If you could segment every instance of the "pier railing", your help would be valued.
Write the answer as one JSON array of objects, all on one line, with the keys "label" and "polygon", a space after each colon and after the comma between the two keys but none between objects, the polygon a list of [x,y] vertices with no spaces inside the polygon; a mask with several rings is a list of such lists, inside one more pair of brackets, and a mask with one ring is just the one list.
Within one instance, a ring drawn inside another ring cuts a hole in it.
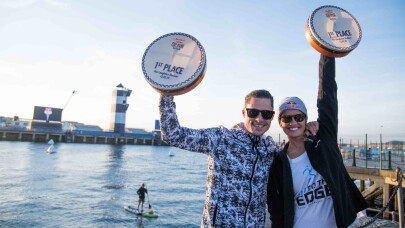
[{"label": "pier railing", "polygon": [[341,150],[342,157],[346,166],[360,167],[365,168],[373,168],[387,170],[394,170],[398,167],[405,171],[405,150],[401,149],[397,149],[387,150],[385,149],[381,151],[377,150],[378,151],[372,150],[364,150],[352,149],[350,150]]},{"label": "pier railing", "polygon": [[353,150],[341,150],[342,157],[345,165],[350,175],[355,181],[366,200],[369,202],[370,206],[367,210],[369,213],[375,215],[376,218],[390,219],[399,223],[399,227],[403,227],[403,220],[404,216],[403,207],[403,197],[402,188],[405,186],[402,180],[404,176],[401,170],[405,170],[405,152],[403,149],[389,150],[374,151],[368,150],[369,151],[352,149]]}]

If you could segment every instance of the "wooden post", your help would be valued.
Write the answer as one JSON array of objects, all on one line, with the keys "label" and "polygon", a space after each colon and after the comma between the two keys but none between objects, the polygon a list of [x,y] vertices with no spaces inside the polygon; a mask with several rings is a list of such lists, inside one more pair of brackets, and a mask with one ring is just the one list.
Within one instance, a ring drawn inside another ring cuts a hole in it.
[{"label": "wooden post", "polygon": [[392,170],[391,157],[391,151],[388,151],[388,170]]},{"label": "wooden post", "polygon": [[353,149],[352,163],[352,167],[353,165],[355,168],[356,164],[355,151],[355,149]]},{"label": "wooden post", "polygon": [[364,180],[360,180],[360,192],[363,192],[365,189],[365,181]]},{"label": "wooden post", "polygon": [[367,169],[367,160],[368,154],[367,139],[367,133],[365,136],[365,148],[366,158],[365,165]]},{"label": "wooden post", "polygon": [[396,170],[397,174],[398,188],[397,194],[398,200],[398,205],[399,227],[402,228],[404,227],[404,214],[403,197],[402,199],[403,194],[401,177],[402,173],[399,167],[398,166]]},{"label": "wooden post", "polygon": [[[388,203],[390,196],[390,185],[388,184],[384,184],[383,189],[383,205],[386,205]],[[383,218],[385,219],[389,219],[389,213],[383,213]]]}]

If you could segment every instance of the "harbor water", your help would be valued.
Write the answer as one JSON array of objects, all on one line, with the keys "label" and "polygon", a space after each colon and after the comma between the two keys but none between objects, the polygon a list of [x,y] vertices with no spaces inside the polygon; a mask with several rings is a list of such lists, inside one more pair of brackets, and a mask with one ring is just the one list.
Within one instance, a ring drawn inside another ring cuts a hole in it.
[{"label": "harbor water", "polygon": [[[190,152],[171,147],[126,145],[121,146],[94,144],[74,144],[58,143],[54,145],[56,149],[56,153],[47,153],[48,143],[10,142],[0,141],[0,227],[188,227],[199,227],[203,209],[205,193],[205,184],[207,172],[207,155]],[[150,205],[158,214],[159,218],[147,218],[135,215],[124,210],[124,206],[128,205],[137,206],[138,198],[136,192],[142,183],[145,183],[149,193],[145,201],[145,210]]]}]

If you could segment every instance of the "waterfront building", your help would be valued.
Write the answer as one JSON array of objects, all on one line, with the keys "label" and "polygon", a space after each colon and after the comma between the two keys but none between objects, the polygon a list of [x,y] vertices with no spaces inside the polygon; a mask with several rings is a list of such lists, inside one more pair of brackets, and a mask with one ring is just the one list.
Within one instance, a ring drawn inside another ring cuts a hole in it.
[{"label": "waterfront building", "polygon": [[115,89],[112,94],[111,116],[110,123],[110,131],[112,131],[116,133],[121,133],[121,134],[125,133],[126,112],[129,106],[127,102],[127,98],[131,95],[132,90],[126,88],[120,83]]}]

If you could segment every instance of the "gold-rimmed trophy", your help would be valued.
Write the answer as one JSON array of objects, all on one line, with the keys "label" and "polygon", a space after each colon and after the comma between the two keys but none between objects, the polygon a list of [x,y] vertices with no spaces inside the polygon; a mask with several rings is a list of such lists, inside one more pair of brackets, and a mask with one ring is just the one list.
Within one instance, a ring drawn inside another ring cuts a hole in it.
[{"label": "gold-rimmed trophy", "polygon": [[155,90],[164,95],[180,95],[188,92],[195,88],[203,79],[206,71],[206,55],[203,47],[198,40],[189,34],[181,33],[169,33],[158,38],[149,45],[144,54],[142,60],[142,69],[146,80]]},{"label": "gold-rimmed trophy", "polygon": [[328,5],[322,6],[314,10],[308,19],[305,25],[305,36],[312,47],[322,54],[329,57],[344,57],[357,47],[362,37],[362,32],[358,21],[347,11],[339,7]]}]

